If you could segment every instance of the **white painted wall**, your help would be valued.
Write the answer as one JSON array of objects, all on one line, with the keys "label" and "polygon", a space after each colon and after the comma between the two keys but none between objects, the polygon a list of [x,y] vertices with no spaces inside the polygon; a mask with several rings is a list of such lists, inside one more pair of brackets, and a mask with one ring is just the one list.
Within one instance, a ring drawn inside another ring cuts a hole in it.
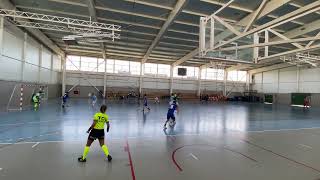
[{"label": "white painted wall", "polygon": [[[103,86],[103,73],[93,73],[81,74],[81,72],[71,71],[66,72],[66,85],[72,86],[79,83],[80,86],[90,86],[90,83],[94,86]],[[112,74],[107,74],[107,87],[111,87],[118,88],[116,87],[131,88],[139,88],[139,77],[137,76],[120,75]],[[143,77],[143,89],[169,90],[170,79],[166,78]],[[174,79],[173,84],[173,89],[181,91],[188,91],[196,93],[197,91],[198,80],[178,79]],[[202,80],[201,91],[222,92],[224,88],[223,81],[218,81]],[[237,83],[227,82],[227,90],[234,92],[241,92],[245,91],[245,83]],[[81,78],[82,77],[88,78],[91,83]]]},{"label": "white painted wall", "polygon": [[254,75],[253,86],[252,84],[253,89],[259,92],[264,93],[320,93],[320,68],[313,68],[309,69],[305,68],[305,69],[294,67],[287,68],[276,70],[259,73]]},{"label": "white painted wall", "polygon": [[[2,50],[3,54],[0,58],[0,80],[13,81],[19,81],[23,80],[25,82],[35,83],[56,84],[60,84],[61,64],[61,59],[55,54],[49,51],[47,48],[43,47],[41,52],[40,44],[29,36],[27,38],[27,45],[25,51],[25,62],[24,66],[23,65],[24,39],[24,35],[23,31],[17,29],[13,29],[5,26],[3,41],[3,48]],[[42,62],[40,66],[40,56],[42,60]]]}]

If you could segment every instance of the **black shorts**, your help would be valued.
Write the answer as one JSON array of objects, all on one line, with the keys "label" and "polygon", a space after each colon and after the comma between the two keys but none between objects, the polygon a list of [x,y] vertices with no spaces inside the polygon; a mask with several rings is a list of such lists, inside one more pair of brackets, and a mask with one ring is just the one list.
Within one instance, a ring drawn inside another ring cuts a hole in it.
[{"label": "black shorts", "polygon": [[97,139],[104,139],[105,134],[104,129],[92,129],[89,135],[88,139],[96,140]]},{"label": "black shorts", "polygon": [[167,120],[171,119],[175,121],[175,118],[174,113],[167,113]]}]

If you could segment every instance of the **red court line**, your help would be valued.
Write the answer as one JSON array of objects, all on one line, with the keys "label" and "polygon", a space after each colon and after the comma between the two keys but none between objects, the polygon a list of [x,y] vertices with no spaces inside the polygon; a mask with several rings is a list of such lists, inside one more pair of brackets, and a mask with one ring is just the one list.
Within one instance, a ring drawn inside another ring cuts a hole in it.
[{"label": "red court line", "polygon": [[171,157],[173,162],[180,172],[183,171],[182,169],[175,159],[175,155],[178,150],[183,148],[186,146],[182,146],[174,150]]},{"label": "red court line", "polygon": [[320,170],[310,166],[306,164],[295,160],[281,154],[275,152],[271,150],[259,145],[254,143],[247,140],[242,140],[248,144],[256,147],[271,153],[277,156],[285,159],[289,161],[293,162],[297,164],[313,170],[318,172],[319,174],[320,172]]},{"label": "red court line", "polygon": [[253,158],[252,158],[249,156],[237,151],[230,149],[226,147],[224,147],[224,149],[232,152],[235,153],[239,154],[247,158],[248,159],[249,159],[255,162],[259,162]]},{"label": "red court line", "polygon": [[131,172],[132,180],[136,180],[135,176],[134,165],[133,164],[131,155],[129,145],[128,140],[126,140],[126,145],[125,150],[128,154],[129,161]]},{"label": "red court line", "polygon": [[[171,157],[173,162],[179,171],[182,172],[183,170],[176,160],[175,157],[176,152],[181,149],[188,146],[203,146],[216,147],[216,146],[205,144],[193,144],[189,145],[184,145],[175,149],[173,152]],[[224,150],[227,150],[231,152],[239,154],[248,159],[255,162],[259,162],[253,158],[249,157],[249,156],[237,151],[231,149],[226,147],[223,147]]]}]

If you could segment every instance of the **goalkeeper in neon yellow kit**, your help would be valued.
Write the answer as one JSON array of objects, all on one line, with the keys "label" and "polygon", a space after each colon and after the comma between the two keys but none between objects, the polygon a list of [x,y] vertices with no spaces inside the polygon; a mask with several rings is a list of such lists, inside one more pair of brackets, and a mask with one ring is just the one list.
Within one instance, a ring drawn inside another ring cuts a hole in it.
[{"label": "goalkeeper in neon yellow kit", "polygon": [[112,158],[109,153],[108,147],[105,145],[104,141],[105,137],[104,128],[104,124],[107,124],[107,132],[109,132],[110,126],[109,119],[108,121],[108,116],[106,113],[107,107],[106,105],[102,105],[100,108],[100,112],[96,113],[94,116],[93,122],[89,129],[87,131],[89,134],[86,146],[85,145],[84,151],[82,156],[78,158],[78,161],[81,162],[86,162],[86,158],[89,151],[90,147],[94,140],[98,139],[101,147],[109,162],[113,159]]},{"label": "goalkeeper in neon yellow kit", "polygon": [[34,110],[37,110],[39,108],[40,104],[40,93],[37,93],[32,95],[32,99]]}]

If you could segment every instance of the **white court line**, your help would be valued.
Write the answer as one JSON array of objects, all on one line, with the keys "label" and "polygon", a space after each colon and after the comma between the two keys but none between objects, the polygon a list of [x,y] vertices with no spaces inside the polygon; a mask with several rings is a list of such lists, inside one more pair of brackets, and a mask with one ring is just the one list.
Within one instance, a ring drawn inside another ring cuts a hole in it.
[{"label": "white court line", "polygon": [[299,144],[299,146],[305,147],[311,149],[312,149],[312,147],[304,144]]},{"label": "white court line", "polygon": [[9,126],[22,125],[26,123],[15,123],[13,124],[0,124],[0,127],[5,126]]},{"label": "white court line", "polygon": [[194,158],[194,159],[199,160],[194,154],[190,153],[189,155]]},{"label": "white court line", "polygon": [[41,143],[39,142],[38,142],[31,147],[34,148]]},{"label": "white court line", "polygon": [[305,130],[320,129],[320,127],[313,127],[309,128],[304,128],[290,129],[284,129],[270,130],[255,131],[240,131],[244,133],[246,132],[250,132],[249,133],[251,132],[256,133],[271,132],[287,131],[294,131]]}]

